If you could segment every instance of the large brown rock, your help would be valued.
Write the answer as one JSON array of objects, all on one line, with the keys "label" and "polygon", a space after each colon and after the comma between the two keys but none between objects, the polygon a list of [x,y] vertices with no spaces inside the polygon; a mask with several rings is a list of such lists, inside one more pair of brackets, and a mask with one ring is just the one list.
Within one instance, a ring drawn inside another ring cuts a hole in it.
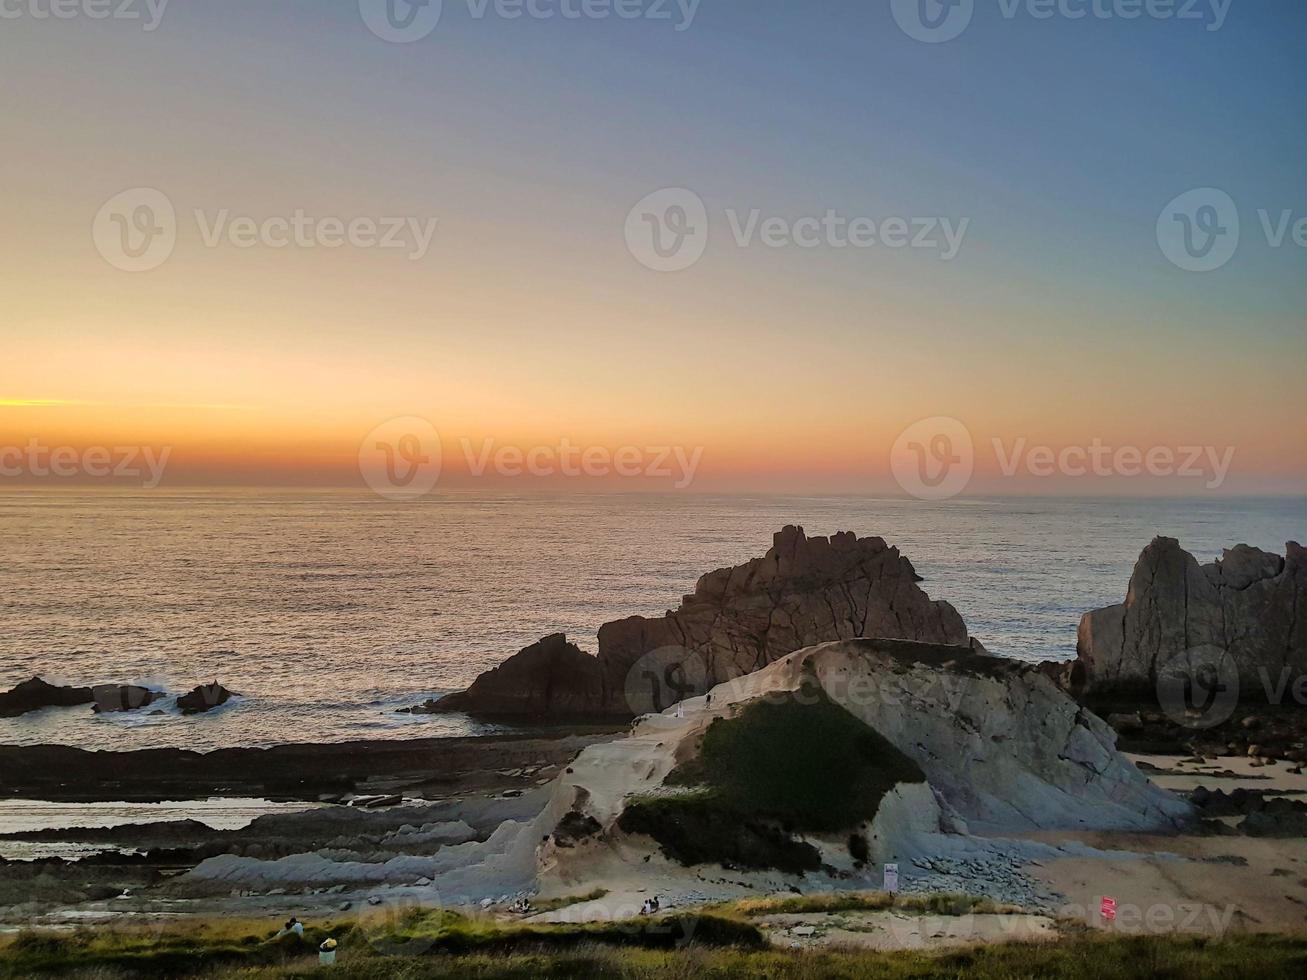
[{"label": "large brown rock", "polygon": [[560,635],[548,637],[478,678],[467,691],[445,697],[430,708],[487,715],[600,715],[625,717],[662,708],[713,685],[756,670],[796,650],[821,642],[860,637],[875,637],[966,645],[970,641],[962,618],[948,602],[934,601],[917,585],[920,580],[910,561],[879,537],[857,538],[852,532],[809,538],[800,527],[788,526],[774,536],[773,547],[761,558],[704,575],[677,610],[659,618],[630,617],[600,627],[598,656],[589,656]]},{"label": "large brown rock", "polygon": [[17,717],[27,713],[49,707],[62,707],[82,705],[92,703],[95,697],[90,687],[63,687],[52,685],[37,677],[19,684],[9,691],[0,693],[0,717]]},{"label": "large brown rock", "polygon": [[178,698],[176,707],[185,715],[204,713],[227,703],[231,698],[240,696],[228,690],[215,681],[211,684],[198,686],[190,692]]},{"label": "large brown rock", "polygon": [[93,708],[94,713],[109,713],[133,711],[147,706],[163,698],[164,694],[136,685],[98,685],[93,688],[94,703]]},{"label": "large brown rock", "polygon": [[427,711],[466,711],[489,715],[556,715],[600,713],[603,704],[601,671],[598,660],[567,641],[565,634],[552,634],[525,648],[499,666],[481,675],[467,691],[453,694],[427,705]]},{"label": "large brown rock", "polygon": [[1296,677],[1307,672],[1307,550],[1289,541],[1285,558],[1243,544],[1225,551],[1221,560],[1202,566],[1174,538],[1158,537],[1144,549],[1133,571],[1125,603],[1088,612],[1079,624],[1078,655],[1089,691],[1153,688],[1164,670],[1200,655],[1228,658],[1244,690],[1264,688],[1268,679],[1277,687],[1283,677]]}]

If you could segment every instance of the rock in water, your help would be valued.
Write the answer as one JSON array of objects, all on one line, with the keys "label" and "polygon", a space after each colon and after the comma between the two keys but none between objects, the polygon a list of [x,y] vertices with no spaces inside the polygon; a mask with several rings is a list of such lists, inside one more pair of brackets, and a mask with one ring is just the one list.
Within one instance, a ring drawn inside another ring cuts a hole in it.
[{"label": "rock in water", "polygon": [[126,712],[142,708],[164,697],[163,693],[155,692],[143,687],[132,685],[98,685],[93,689],[94,703],[93,711],[97,713]]},{"label": "rock in water", "polygon": [[94,699],[92,689],[88,687],[76,688],[51,685],[38,677],[19,684],[9,691],[0,694],[0,717],[17,717],[27,713],[49,707],[63,707],[90,704]]},{"label": "rock in water", "polygon": [[626,717],[661,709],[729,679],[750,673],[796,650],[821,642],[867,636],[968,645],[967,629],[960,615],[948,602],[934,601],[917,585],[920,580],[910,561],[879,537],[857,538],[852,532],[809,538],[800,527],[788,526],[774,536],[773,546],[764,557],[704,575],[677,610],[659,618],[633,617],[604,624],[598,632],[598,656],[588,655],[560,634],[544,638],[477,679],[467,691],[446,696],[425,709],[489,715],[579,716],[594,715]]},{"label": "rock in water", "polygon": [[212,684],[200,686],[178,699],[177,706],[184,715],[203,713],[228,702],[235,695],[216,682]]},{"label": "rock in water", "polygon": [[467,711],[485,715],[523,715],[536,716],[604,714],[603,673],[597,658],[582,651],[562,634],[552,634],[525,648],[498,667],[481,675],[468,691],[449,696],[408,711],[415,713]]},{"label": "rock in water", "polygon": [[1261,690],[1266,675],[1277,685],[1288,667],[1291,680],[1307,671],[1307,550],[1289,541],[1285,558],[1243,544],[1225,551],[1221,560],[1202,566],[1172,538],[1157,537],[1143,550],[1133,571],[1125,603],[1086,613],[1079,626],[1078,655],[1089,692],[1153,689],[1162,673],[1201,655],[1203,662],[1226,658],[1244,690]]}]

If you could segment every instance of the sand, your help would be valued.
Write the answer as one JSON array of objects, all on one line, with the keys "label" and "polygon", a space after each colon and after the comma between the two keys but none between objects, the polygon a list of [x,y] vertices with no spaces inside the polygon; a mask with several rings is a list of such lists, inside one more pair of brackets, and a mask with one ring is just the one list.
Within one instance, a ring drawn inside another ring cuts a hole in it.
[{"label": "sand", "polygon": [[[1266,931],[1307,932],[1307,840],[1296,838],[1260,838],[1237,835],[1163,835],[1061,832],[1028,834],[1028,838],[1055,844],[1076,841],[1103,850],[1133,852],[1138,858],[1068,858],[1042,862],[1028,871],[1068,899],[1060,914],[1094,928],[1133,933],[1184,932],[1219,935],[1229,931]],[[1256,767],[1245,757],[1221,757],[1198,764],[1167,756],[1131,756],[1137,762],[1163,771],[1149,774],[1160,786],[1175,791],[1189,791],[1199,785],[1228,790],[1242,786],[1293,795],[1307,790],[1307,776],[1289,773],[1286,765]],[[1115,922],[1105,921],[1099,913],[1102,896],[1115,898],[1119,907]],[[1228,771],[1236,775],[1216,777],[1212,773]]]}]

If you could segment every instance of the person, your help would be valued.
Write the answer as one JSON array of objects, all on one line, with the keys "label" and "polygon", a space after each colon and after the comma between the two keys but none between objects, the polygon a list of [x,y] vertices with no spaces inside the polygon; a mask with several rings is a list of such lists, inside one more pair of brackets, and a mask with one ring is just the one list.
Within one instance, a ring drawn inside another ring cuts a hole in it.
[{"label": "person", "polygon": [[657,913],[660,909],[660,901],[657,896],[653,896],[650,900],[651,913]]},{"label": "person", "polygon": [[648,915],[652,913],[652,904],[649,899],[645,899],[642,904],[640,911],[640,915]]},{"label": "person", "polygon": [[292,917],[285,924],[276,937],[280,938],[292,933],[302,937],[304,934],[304,926],[296,917]]}]

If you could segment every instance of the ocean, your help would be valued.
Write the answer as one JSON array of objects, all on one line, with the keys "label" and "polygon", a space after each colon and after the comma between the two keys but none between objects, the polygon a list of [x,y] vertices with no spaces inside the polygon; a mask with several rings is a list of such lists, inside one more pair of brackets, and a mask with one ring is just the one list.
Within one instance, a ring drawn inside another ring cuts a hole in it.
[{"label": "ocean", "polygon": [[1307,540],[1307,498],[1167,499],[964,498],[935,504],[903,499],[764,496],[443,493],[414,502],[390,502],[368,494],[337,492],[8,492],[0,495],[0,690],[36,675],[62,683],[144,683],[176,695],[215,679],[245,696],[207,715],[183,719],[167,700],[132,714],[94,716],[88,708],[54,709],[0,722],[0,744],[64,743],[97,750],[175,746],[196,749],[306,741],[472,735],[504,730],[458,717],[399,715],[396,709],[466,685],[480,673],[546,633],[561,631],[592,652],[600,623],[631,614],[658,615],[676,606],[702,573],[762,555],[780,526],[799,523],[813,536],[844,530],[884,537],[912,560],[930,596],[949,600],[992,653],[1030,660],[1072,658],[1081,613],[1122,599],[1134,560],[1153,535],[1175,536],[1203,562],[1240,542],[1283,553],[1285,540]]}]

